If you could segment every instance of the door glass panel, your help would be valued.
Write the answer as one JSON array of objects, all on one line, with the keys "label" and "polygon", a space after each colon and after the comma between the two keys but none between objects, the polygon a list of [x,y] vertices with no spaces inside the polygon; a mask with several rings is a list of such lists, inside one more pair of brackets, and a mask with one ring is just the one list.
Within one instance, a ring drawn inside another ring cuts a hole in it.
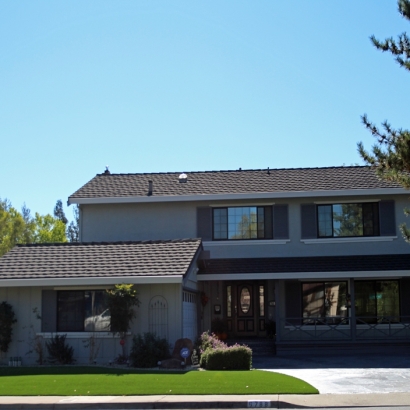
[{"label": "door glass panel", "polygon": [[265,310],[264,305],[264,287],[265,286],[261,285],[259,287],[259,314],[262,318],[264,315]]},{"label": "door glass panel", "polygon": [[227,317],[232,317],[232,306],[231,308],[232,300],[232,290],[231,292],[232,287],[231,286],[227,286],[227,301],[226,299],[227,307]]},{"label": "door glass panel", "polygon": [[247,287],[243,287],[241,291],[240,298],[240,307],[242,312],[246,314],[247,313],[249,312],[250,308],[251,297],[249,289]]}]

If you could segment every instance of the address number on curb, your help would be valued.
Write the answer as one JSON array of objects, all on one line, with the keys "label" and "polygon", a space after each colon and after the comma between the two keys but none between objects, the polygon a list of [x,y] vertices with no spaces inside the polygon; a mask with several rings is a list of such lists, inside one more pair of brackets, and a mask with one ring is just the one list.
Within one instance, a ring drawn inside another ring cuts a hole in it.
[{"label": "address number on curb", "polygon": [[271,401],[269,400],[248,400],[248,408],[270,408],[271,406]]}]

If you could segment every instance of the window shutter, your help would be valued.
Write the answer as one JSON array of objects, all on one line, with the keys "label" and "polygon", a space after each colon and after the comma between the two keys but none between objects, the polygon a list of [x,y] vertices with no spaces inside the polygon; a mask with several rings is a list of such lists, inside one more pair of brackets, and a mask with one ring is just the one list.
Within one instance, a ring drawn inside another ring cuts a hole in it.
[{"label": "window shutter", "polygon": [[201,238],[204,241],[212,241],[212,208],[208,207],[197,207],[197,236]]},{"label": "window shutter", "polygon": [[275,239],[289,239],[289,232],[288,209],[288,204],[282,205],[275,205],[273,208],[273,223],[274,229],[273,231]]},{"label": "window shutter", "polygon": [[288,280],[290,281],[285,281],[285,313],[287,320],[285,325],[292,324],[300,324],[300,318],[302,314],[302,298],[301,283],[298,281]]},{"label": "window shutter", "polygon": [[410,316],[410,303],[409,305],[408,301],[410,298],[410,279],[402,279],[399,284],[400,294],[400,302],[401,306],[400,307],[401,314],[404,316]]},{"label": "window shutter", "polygon": [[268,206],[264,207],[264,239],[272,239],[273,237],[273,229],[272,210],[272,206]]},{"label": "window shutter", "polygon": [[41,328],[42,332],[55,332],[57,329],[57,292],[53,290],[42,290],[42,300],[41,323]]},{"label": "window shutter", "polygon": [[301,239],[313,239],[317,238],[317,232],[316,209],[316,204],[301,204]]},{"label": "window shutter", "polygon": [[393,200],[386,200],[384,201],[380,201],[379,206],[380,230],[380,236],[396,236],[396,231],[395,208],[395,204]]}]

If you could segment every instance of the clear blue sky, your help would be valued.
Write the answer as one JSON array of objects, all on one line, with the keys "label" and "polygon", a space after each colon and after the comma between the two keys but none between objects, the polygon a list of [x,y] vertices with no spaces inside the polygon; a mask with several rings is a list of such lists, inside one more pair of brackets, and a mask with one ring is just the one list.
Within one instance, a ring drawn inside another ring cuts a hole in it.
[{"label": "clear blue sky", "polygon": [[398,66],[389,55],[377,51],[368,41],[371,33],[382,39],[410,30],[410,24],[399,15],[395,1],[262,0],[148,1],[55,1],[18,0],[0,2],[0,120],[2,172],[0,198],[8,198],[19,210],[24,202],[34,212],[51,213],[58,198],[66,204],[67,197],[108,165],[112,173],[217,170],[333,166],[362,163],[355,146],[360,140],[370,149],[373,139],[361,124],[360,115],[365,113],[378,124],[387,118],[395,127],[409,127],[410,75]]}]

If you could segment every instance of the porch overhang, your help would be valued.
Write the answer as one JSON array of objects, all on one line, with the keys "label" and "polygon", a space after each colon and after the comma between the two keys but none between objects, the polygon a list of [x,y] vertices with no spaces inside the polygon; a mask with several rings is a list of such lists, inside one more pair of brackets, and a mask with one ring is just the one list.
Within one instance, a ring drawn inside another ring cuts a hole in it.
[{"label": "porch overhang", "polygon": [[288,279],[295,280],[305,280],[327,279],[330,277],[334,279],[361,278],[372,278],[387,277],[391,278],[410,277],[410,270],[398,271],[379,271],[377,272],[373,271],[339,272],[335,271],[321,272],[275,272],[255,273],[249,274],[245,273],[213,274],[198,274],[197,279],[200,281],[207,281],[252,280],[284,280]]},{"label": "porch overhang", "polygon": [[284,280],[288,279],[293,280],[339,279],[354,278],[379,278],[383,277],[392,278],[410,277],[410,254],[399,254],[389,255],[356,255],[336,256],[264,258],[206,259],[200,260],[200,269],[197,276],[198,281],[239,280],[258,280],[277,279]]}]

